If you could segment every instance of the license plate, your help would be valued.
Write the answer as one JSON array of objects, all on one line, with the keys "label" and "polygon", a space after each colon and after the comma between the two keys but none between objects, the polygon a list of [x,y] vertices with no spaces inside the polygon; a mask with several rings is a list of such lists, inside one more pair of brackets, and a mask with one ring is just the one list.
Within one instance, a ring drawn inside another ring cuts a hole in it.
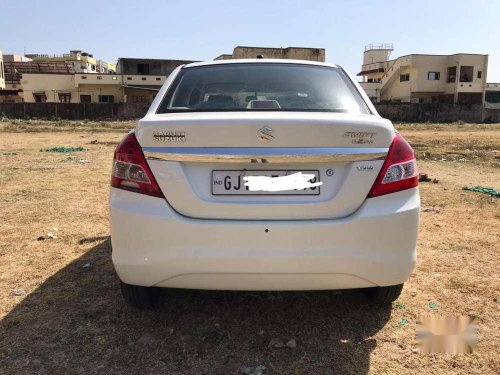
[{"label": "license plate", "polygon": [[315,175],[308,181],[314,183],[320,181],[319,170],[212,170],[212,194],[215,195],[320,195],[320,186],[311,187],[300,190],[295,189],[278,191],[252,191],[246,186],[243,177],[248,176],[263,176],[273,178],[278,178],[300,172],[303,174]]}]

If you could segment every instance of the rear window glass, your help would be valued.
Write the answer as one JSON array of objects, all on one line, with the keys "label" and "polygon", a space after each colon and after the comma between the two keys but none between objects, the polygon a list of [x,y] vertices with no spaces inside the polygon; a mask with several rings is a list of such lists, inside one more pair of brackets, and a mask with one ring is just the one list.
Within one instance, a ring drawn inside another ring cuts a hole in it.
[{"label": "rear window glass", "polygon": [[370,113],[359,93],[344,72],[338,68],[309,65],[274,63],[237,63],[194,67],[182,69],[167,92],[160,105],[157,113],[182,112],[230,111],[314,111],[360,113]]}]

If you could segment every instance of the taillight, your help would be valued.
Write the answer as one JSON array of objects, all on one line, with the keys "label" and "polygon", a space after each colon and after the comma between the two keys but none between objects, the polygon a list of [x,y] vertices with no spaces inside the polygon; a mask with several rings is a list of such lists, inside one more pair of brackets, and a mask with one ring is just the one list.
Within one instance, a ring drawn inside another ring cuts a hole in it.
[{"label": "taillight", "polygon": [[392,193],[408,189],[418,186],[418,171],[414,152],[408,142],[404,139],[402,135],[398,133],[395,137],[390,147],[385,161],[368,195],[368,198],[370,198]]},{"label": "taillight", "polygon": [[129,133],[116,148],[114,155],[111,183],[112,187],[123,189],[143,194],[159,197],[164,197],[149,167],[139,144],[134,133]]}]

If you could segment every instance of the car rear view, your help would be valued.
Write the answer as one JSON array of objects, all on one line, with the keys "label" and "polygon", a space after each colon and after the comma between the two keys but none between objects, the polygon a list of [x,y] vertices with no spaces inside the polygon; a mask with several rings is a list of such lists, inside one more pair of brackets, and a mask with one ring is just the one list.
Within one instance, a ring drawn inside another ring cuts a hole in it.
[{"label": "car rear view", "polygon": [[396,299],[414,267],[419,214],[418,174],[413,150],[387,119],[381,118],[357,84],[338,66],[307,62],[261,59],[188,64],[175,70],[166,81],[147,114],[117,148],[114,157],[110,198],[110,216],[114,266],[121,280],[123,294],[128,303],[145,308],[157,300],[159,287],[228,290],[314,290],[366,288],[367,294],[378,302],[387,303]]}]

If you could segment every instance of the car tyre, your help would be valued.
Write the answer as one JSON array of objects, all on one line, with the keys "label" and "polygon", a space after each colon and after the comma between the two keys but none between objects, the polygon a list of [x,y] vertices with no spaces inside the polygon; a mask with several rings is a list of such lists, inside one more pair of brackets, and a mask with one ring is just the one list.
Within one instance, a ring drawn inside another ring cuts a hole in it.
[{"label": "car tyre", "polygon": [[127,304],[139,309],[147,309],[151,307],[159,301],[160,293],[160,289],[153,287],[146,287],[134,285],[127,284],[121,281],[120,282],[122,295]]},{"label": "car tyre", "polygon": [[398,299],[400,295],[403,288],[403,284],[381,287],[369,288],[365,290],[367,297],[372,301],[379,304],[389,304],[393,302]]}]

